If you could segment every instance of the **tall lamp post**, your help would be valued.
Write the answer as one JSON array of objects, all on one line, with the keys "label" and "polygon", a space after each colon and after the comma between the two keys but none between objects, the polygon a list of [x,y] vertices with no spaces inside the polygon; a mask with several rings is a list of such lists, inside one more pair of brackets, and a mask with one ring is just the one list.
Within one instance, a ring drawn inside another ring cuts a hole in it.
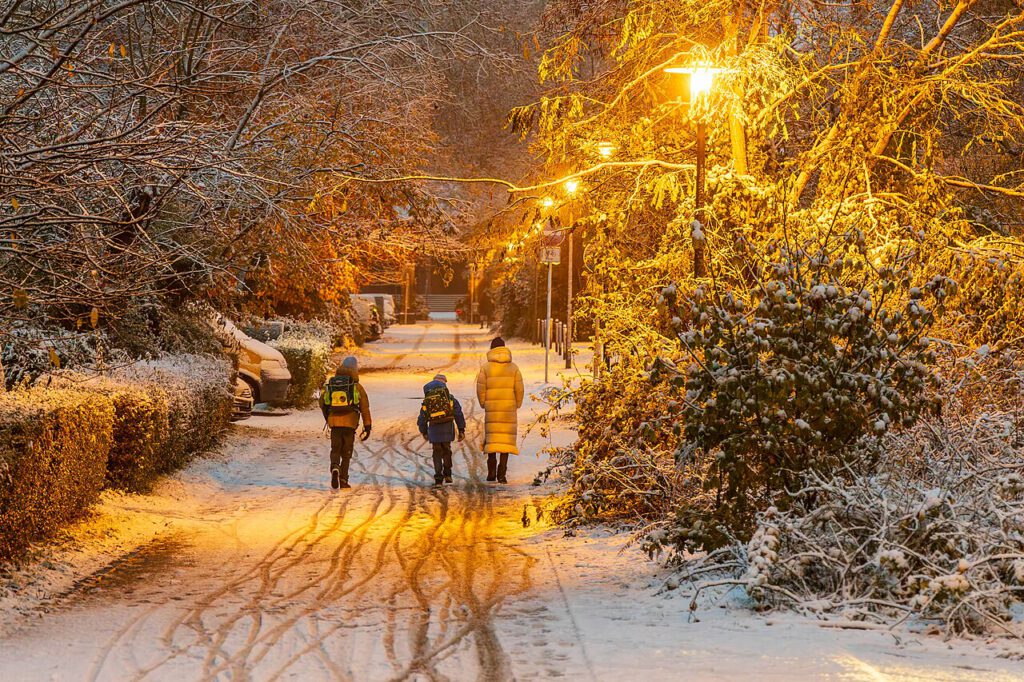
[{"label": "tall lamp post", "polygon": [[[600,371],[603,360],[603,347],[601,341],[601,321],[595,317],[594,321],[592,362],[593,366],[592,373],[595,380],[599,378],[601,373]],[[614,143],[606,140],[598,141],[596,149],[600,158],[605,159],[611,159],[615,154],[617,149]]]},{"label": "tall lamp post", "polygon": [[476,302],[475,297],[475,277],[476,263],[472,261],[469,265],[469,314],[468,321],[471,326],[474,322]]},{"label": "tall lamp post", "polygon": [[[721,69],[706,65],[684,67],[671,67],[664,69],[667,74],[687,74],[689,78],[689,100],[691,107],[695,101],[707,96],[713,85],[714,77]],[[706,147],[706,123],[699,119],[696,124],[695,218],[700,221],[703,216],[705,181]],[[695,277],[706,277],[703,235],[699,236],[694,229],[693,238],[693,268]]]},{"label": "tall lamp post", "polygon": [[[574,244],[575,214],[570,205],[570,224],[567,233],[568,242],[567,247],[567,285],[566,310],[565,369],[572,369],[573,318],[573,296]],[[564,183],[564,189],[570,200],[574,199],[579,189],[579,182],[573,178]]]},{"label": "tall lamp post", "polygon": [[402,298],[403,298],[403,324],[408,325],[409,323],[409,316],[411,292],[412,287],[411,284],[411,273],[414,272],[415,266],[407,263],[404,267],[404,290]]}]

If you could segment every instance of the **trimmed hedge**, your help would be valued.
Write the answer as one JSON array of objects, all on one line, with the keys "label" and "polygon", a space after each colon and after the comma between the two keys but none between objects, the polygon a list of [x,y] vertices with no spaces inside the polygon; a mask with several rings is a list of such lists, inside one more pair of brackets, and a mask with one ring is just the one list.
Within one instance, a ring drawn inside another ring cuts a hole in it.
[{"label": "trimmed hedge", "polygon": [[232,410],[233,400],[232,369],[230,363],[222,357],[195,355],[179,355],[156,360],[140,362],[114,371],[111,377],[138,385],[155,394],[163,392],[167,398],[169,435],[156,464],[156,473],[169,473],[184,466],[196,456],[213,448],[219,441],[226,429]]},{"label": "trimmed hedge", "polygon": [[326,374],[331,352],[327,339],[313,336],[286,336],[273,341],[269,344],[282,353],[286,360],[292,379],[286,398],[280,405],[301,408],[310,406],[314,401],[314,394],[322,385]]},{"label": "trimmed hedge", "polygon": [[163,454],[170,437],[169,412],[170,404],[168,394],[160,387],[101,377],[93,377],[67,372],[45,377],[38,383],[44,386],[99,394],[108,398],[114,406],[113,438],[108,460],[106,478],[106,486],[132,492],[147,492],[162,468]]},{"label": "trimmed hedge", "polygon": [[30,543],[47,538],[67,523],[81,516],[97,498],[104,482],[114,419],[114,407],[110,400],[101,395],[70,390],[33,388],[0,394],[0,560],[14,559],[24,554]]}]

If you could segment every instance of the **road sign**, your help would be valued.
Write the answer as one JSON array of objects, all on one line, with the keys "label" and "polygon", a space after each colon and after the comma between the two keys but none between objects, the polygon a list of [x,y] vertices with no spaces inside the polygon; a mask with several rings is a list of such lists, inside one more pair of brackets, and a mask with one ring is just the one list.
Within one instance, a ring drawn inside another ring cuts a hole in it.
[{"label": "road sign", "polygon": [[560,263],[561,248],[556,246],[557,247],[542,247],[540,250],[540,261],[544,264],[556,265]]}]

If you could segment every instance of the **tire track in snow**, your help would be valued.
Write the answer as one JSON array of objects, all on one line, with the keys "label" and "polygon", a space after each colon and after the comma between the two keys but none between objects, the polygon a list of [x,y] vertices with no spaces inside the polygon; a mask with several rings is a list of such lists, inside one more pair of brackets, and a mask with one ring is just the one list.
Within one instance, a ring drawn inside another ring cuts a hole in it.
[{"label": "tire track in snow", "polygon": [[[481,484],[484,458],[479,448],[483,426],[475,400],[465,401],[467,439],[453,448],[467,482],[440,490],[432,489],[433,465],[409,416],[379,419],[375,438],[359,446],[352,464],[356,487],[349,491],[320,493],[306,486],[276,481],[270,473],[258,489],[244,484],[249,469],[278,461],[290,472],[312,453],[322,458],[323,436],[295,426],[259,426],[234,446],[247,453],[245,461],[230,456],[224,466],[243,504],[206,506],[207,519],[196,525],[194,565],[178,572],[201,588],[195,596],[185,595],[182,609],[156,604],[132,617],[102,647],[95,660],[91,679],[167,677],[188,669],[190,679],[279,679],[310,675],[347,680],[368,667],[393,680],[512,679],[511,662],[496,631],[495,620],[507,600],[528,589],[535,560],[502,536],[500,514],[508,516],[506,496]],[[476,350],[478,336],[452,326],[450,357],[432,372],[463,366],[466,350]],[[384,369],[397,367],[408,358],[427,364],[429,356],[415,356],[428,338],[435,344],[440,336],[423,329],[408,348],[385,360]],[[359,632],[375,633],[383,645],[368,663],[352,638]],[[159,627],[159,656],[135,656],[147,649],[146,634]],[[419,370],[393,376],[419,389]],[[273,522],[273,516],[286,510],[295,521]],[[392,404],[383,412],[396,413]]]}]

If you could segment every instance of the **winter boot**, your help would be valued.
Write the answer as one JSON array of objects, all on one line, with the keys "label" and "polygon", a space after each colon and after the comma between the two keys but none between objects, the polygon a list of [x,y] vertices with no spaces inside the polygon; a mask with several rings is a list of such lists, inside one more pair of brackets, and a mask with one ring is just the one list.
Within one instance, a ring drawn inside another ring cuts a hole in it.
[{"label": "winter boot", "polygon": [[332,489],[338,489],[340,481],[340,471],[336,468],[331,468],[331,485]]},{"label": "winter boot", "polygon": [[507,484],[508,482],[506,477],[505,476],[502,476],[498,477],[497,482],[501,484]]},{"label": "winter boot", "polygon": [[341,480],[339,486],[342,489],[349,489],[352,487],[347,480]]},{"label": "winter boot", "polygon": [[453,480],[451,476],[445,476],[443,480],[445,484],[452,484]]}]

